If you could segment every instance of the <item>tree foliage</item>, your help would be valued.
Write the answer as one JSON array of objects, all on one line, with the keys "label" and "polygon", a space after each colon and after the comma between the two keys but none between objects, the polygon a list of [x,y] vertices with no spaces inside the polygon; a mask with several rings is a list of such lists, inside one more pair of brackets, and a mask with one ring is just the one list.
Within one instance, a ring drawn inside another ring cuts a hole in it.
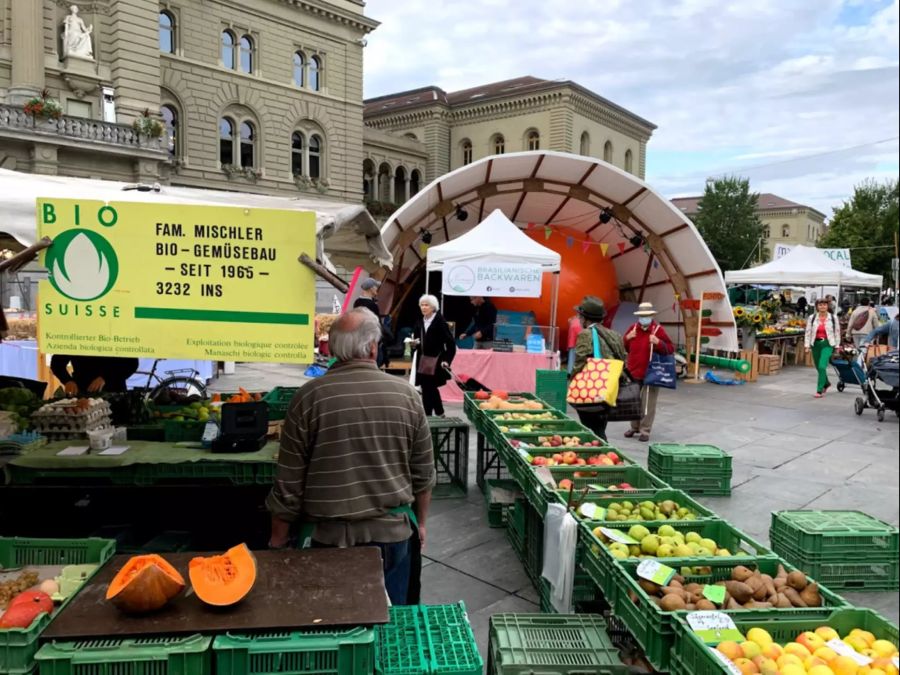
[{"label": "tree foliage", "polygon": [[756,212],[759,194],[750,192],[749,180],[737,177],[726,177],[707,182],[704,194],[700,200],[694,222],[722,271],[741,269],[756,261],[765,261],[767,250],[761,243],[763,236],[763,224]]},{"label": "tree foliage", "polygon": [[896,178],[880,182],[870,179],[856,186],[851,199],[835,209],[827,231],[817,244],[824,248],[850,248],[853,268],[865,272],[884,275],[886,281],[890,278],[895,239],[900,225],[900,184]]}]

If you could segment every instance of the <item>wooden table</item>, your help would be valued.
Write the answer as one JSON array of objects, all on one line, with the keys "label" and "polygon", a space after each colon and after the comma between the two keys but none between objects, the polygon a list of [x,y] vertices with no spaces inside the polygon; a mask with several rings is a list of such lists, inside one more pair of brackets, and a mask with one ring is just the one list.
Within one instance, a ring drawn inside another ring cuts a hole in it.
[{"label": "wooden table", "polygon": [[108,584],[130,556],[114,556],[59,614],[43,634],[42,640],[67,640],[93,638],[118,638],[132,636],[173,635],[258,630],[287,630],[311,627],[387,624],[389,618],[380,551],[372,546],[359,548],[256,551],[257,582],[246,599],[231,607],[217,608],[205,605],[189,590],[188,563],[196,554],[188,553],[167,554],[166,558],[183,576],[188,584],[187,591],[157,612],[136,616],[125,615],[104,598]]}]

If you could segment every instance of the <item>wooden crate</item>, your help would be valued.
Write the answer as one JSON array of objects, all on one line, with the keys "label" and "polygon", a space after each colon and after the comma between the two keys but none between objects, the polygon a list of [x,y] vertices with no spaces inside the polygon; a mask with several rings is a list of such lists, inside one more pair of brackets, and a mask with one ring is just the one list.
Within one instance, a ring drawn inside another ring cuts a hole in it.
[{"label": "wooden crate", "polygon": [[756,382],[759,374],[759,353],[755,350],[745,350],[740,352],[739,358],[748,361],[752,367],[748,373],[736,373],[735,378],[749,382]]},{"label": "wooden crate", "polygon": [[774,375],[781,371],[781,355],[761,355],[758,357],[759,361],[759,374],[764,375]]}]

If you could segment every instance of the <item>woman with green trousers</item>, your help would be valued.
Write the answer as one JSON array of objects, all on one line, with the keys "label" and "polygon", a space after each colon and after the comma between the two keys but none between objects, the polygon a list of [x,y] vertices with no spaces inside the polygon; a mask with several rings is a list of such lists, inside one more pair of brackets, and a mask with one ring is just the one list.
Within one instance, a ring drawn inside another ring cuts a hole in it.
[{"label": "woman with green trousers", "polygon": [[828,300],[823,298],[816,301],[815,312],[808,318],[805,335],[805,347],[807,351],[812,351],[812,358],[818,374],[817,390],[814,398],[822,398],[831,385],[828,379],[828,370],[834,349],[839,346],[840,328],[837,317],[831,312]]}]

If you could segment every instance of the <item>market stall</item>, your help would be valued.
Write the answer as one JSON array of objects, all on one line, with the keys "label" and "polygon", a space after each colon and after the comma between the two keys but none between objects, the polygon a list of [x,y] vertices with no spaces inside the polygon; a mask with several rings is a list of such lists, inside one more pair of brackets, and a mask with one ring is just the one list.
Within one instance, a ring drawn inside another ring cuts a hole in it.
[{"label": "market stall", "polygon": [[851,269],[825,256],[816,248],[798,245],[783,257],[759,266],[743,270],[725,271],[725,281],[729,284],[770,284],[788,286],[814,286],[818,287],[833,286],[841,288],[859,287],[881,289],[883,281],[881,275],[874,275]]},{"label": "market stall", "polygon": [[[553,275],[551,306],[555,309],[560,263],[559,254],[542,246],[527,236],[496,209],[476,227],[460,237],[438,246],[430,247],[427,252],[427,272],[442,272],[442,295],[477,296],[496,298],[511,297],[540,298],[544,273]],[[492,387],[512,391],[529,391],[535,388],[535,372],[539,369],[557,369],[559,365],[555,331],[549,326],[549,340],[544,338],[538,327],[529,327],[528,332],[541,337],[540,350],[528,352],[523,344],[512,347],[512,351],[458,349],[452,368],[460,375],[464,374],[481,382],[490,382]],[[444,402],[462,402],[462,392],[454,381],[450,381],[441,391]]]}]

